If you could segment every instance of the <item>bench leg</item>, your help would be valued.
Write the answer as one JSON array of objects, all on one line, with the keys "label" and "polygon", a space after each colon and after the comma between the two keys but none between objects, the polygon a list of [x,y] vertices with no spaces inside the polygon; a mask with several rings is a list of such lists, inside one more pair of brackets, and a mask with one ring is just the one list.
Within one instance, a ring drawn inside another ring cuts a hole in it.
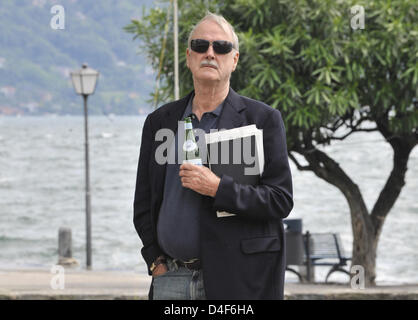
[{"label": "bench leg", "polygon": [[286,271],[289,271],[297,275],[299,279],[300,282],[304,282],[303,281],[301,274],[294,269],[289,267],[286,267]]},{"label": "bench leg", "polygon": [[329,282],[328,281],[329,276],[333,273],[338,271],[342,272],[346,274],[350,277],[351,276],[349,272],[345,270],[338,265],[333,265],[333,266],[329,272],[328,273],[325,280],[325,283]]}]

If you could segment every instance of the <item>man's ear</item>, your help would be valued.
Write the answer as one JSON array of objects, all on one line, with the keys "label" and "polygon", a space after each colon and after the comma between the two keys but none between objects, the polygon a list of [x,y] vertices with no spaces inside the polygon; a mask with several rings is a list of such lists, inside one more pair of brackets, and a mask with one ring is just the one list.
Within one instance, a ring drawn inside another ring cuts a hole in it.
[{"label": "man's ear", "polygon": [[186,65],[190,70],[189,61],[190,52],[188,47],[186,50]]},{"label": "man's ear", "polygon": [[240,52],[236,51],[233,57],[234,62],[232,72],[235,71],[239,58],[239,53]]}]

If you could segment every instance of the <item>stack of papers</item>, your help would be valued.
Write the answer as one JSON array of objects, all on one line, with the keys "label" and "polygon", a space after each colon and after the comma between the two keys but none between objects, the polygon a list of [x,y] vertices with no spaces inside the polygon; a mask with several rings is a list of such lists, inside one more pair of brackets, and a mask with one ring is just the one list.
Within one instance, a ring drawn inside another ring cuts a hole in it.
[{"label": "stack of papers", "polygon": [[[262,130],[258,129],[255,125],[249,125],[228,130],[223,130],[209,133],[205,135],[207,150],[209,168],[218,176],[227,175],[233,178],[234,182],[242,184],[246,184],[257,185],[264,168],[264,160],[263,137]],[[235,214],[232,214],[224,211],[220,212],[218,211],[216,216],[221,217],[231,216]]]}]

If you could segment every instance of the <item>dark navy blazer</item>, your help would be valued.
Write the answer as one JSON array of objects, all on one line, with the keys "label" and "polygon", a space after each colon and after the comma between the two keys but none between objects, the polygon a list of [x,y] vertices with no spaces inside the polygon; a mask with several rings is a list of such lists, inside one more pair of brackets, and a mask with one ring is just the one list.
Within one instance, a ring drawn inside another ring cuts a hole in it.
[{"label": "dark navy blazer", "polygon": [[[208,214],[202,216],[200,222],[200,251],[206,297],[210,299],[283,299],[285,263],[285,242],[282,220],[288,216],[293,206],[291,173],[289,167],[284,124],[280,112],[261,102],[241,96],[230,89],[219,119],[218,128],[230,129],[252,124],[263,130],[263,137],[265,164],[259,186],[236,184],[230,176],[222,176],[216,196],[209,201],[212,207]],[[134,224],[143,244],[141,252],[149,268],[152,263],[159,255],[164,254],[158,244],[156,228],[159,210],[162,202],[166,165],[159,165],[155,159],[155,153],[158,146],[167,141],[156,141],[155,134],[159,129],[166,128],[176,131],[191,94],[181,99],[167,104],[148,115],[144,122],[137,175],[134,205]],[[237,215],[226,217],[217,217],[216,210],[231,212]]]}]

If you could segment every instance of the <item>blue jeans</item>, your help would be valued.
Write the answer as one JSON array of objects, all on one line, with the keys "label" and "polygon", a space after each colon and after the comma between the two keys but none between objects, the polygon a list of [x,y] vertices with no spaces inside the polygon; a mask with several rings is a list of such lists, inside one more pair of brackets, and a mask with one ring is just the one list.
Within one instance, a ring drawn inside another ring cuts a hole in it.
[{"label": "blue jeans", "polygon": [[183,267],[177,266],[172,260],[168,260],[167,263],[168,271],[162,275],[154,277],[153,282],[153,300],[206,300],[204,288],[202,270],[193,271]]}]

